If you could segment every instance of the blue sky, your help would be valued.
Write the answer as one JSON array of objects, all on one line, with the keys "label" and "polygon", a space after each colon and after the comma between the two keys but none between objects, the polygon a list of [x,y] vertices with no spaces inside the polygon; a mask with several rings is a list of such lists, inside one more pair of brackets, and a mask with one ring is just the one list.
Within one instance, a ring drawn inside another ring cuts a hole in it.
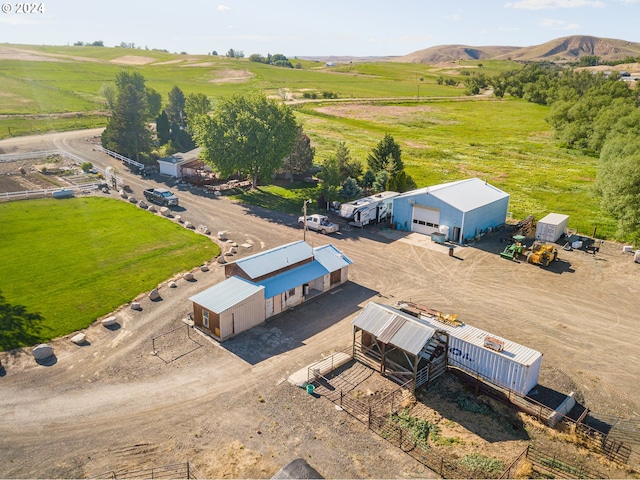
[{"label": "blue sky", "polygon": [[193,54],[205,54],[214,50],[223,55],[231,48],[250,54],[282,53],[290,57],[335,55],[370,56],[402,55],[433,46],[446,44],[527,46],[539,44],[560,37],[580,34],[640,42],[640,0],[384,0],[297,0],[185,0],[181,1],[113,0],[105,1],[50,0],[42,2],[44,13],[22,14],[16,12],[17,3],[5,2],[2,7],[13,11],[0,14],[0,42],[32,44],[63,45],[101,40],[109,47],[125,42],[139,46]]}]

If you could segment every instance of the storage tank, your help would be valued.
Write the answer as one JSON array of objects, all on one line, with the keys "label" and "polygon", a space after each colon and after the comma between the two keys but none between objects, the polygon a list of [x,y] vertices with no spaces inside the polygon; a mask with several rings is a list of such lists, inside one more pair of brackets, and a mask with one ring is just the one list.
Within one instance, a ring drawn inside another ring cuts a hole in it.
[{"label": "storage tank", "polygon": [[445,330],[449,336],[448,364],[475,376],[479,375],[483,380],[513,391],[521,395],[525,395],[537,385],[542,361],[542,353],[532,349],[466,324],[458,326],[443,322],[432,316],[426,315],[420,315],[420,319],[425,321],[436,330]]},{"label": "storage tank", "polygon": [[561,214],[551,213],[538,221],[536,229],[536,239],[545,242],[555,242],[563,235],[568,224],[569,216]]}]

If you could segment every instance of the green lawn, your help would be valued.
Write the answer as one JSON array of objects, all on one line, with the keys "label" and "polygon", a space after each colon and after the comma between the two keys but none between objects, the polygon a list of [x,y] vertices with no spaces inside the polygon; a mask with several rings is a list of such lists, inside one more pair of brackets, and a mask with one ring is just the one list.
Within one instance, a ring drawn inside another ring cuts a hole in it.
[{"label": "green lawn", "polygon": [[[166,219],[161,218],[125,202],[104,198],[88,197],[63,200],[43,199],[0,204],[0,217],[4,221],[0,233],[0,273],[2,294],[10,305],[23,305],[28,312],[41,314],[43,318],[39,328],[33,327],[27,334],[38,343],[84,328],[100,317],[129,301],[142,292],[150,290],[173,275],[192,268],[219,255],[219,247],[208,239]],[[7,325],[0,325],[5,334],[0,337],[0,351],[25,345],[18,334],[7,330]]]}]

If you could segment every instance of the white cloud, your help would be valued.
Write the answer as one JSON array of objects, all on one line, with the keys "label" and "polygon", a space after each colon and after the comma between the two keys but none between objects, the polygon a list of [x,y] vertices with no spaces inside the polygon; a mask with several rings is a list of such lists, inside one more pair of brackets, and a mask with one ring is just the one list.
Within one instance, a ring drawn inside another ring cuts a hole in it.
[{"label": "white cloud", "polygon": [[218,11],[226,11],[231,10],[231,7],[224,5],[220,4],[217,8]]},{"label": "white cloud", "polygon": [[[599,0],[522,0],[515,2],[507,2],[505,5],[506,8],[512,8],[530,10],[554,9],[565,8],[572,8],[587,7],[600,8],[605,7],[605,3]],[[622,0],[625,1],[638,1],[636,0]]]},{"label": "white cloud", "polygon": [[570,23],[562,20],[550,19],[543,19],[537,24],[544,28],[556,30],[574,30],[579,28],[579,24],[575,23]]},{"label": "white cloud", "polygon": [[369,43],[377,43],[377,42],[376,38],[370,37],[368,40]]},{"label": "white cloud", "polygon": [[455,13],[457,14],[448,15],[444,17],[445,19],[455,21],[460,21],[462,17],[459,14]]}]

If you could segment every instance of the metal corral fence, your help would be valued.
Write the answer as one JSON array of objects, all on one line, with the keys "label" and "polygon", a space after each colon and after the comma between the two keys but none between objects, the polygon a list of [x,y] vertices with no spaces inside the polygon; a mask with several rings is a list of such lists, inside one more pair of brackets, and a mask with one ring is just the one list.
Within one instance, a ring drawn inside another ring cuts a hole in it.
[{"label": "metal corral fence", "polygon": [[188,461],[184,463],[179,463],[145,469],[126,471],[108,471],[91,478],[95,480],[105,480],[110,479],[114,480],[121,479],[187,479],[199,480],[204,478],[192,464]]},{"label": "metal corral fence", "polygon": [[[493,384],[490,379],[477,372],[472,375],[455,367],[455,362],[450,362],[450,370],[462,379],[475,385],[476,391],[480,390],[485,394],[500,401],[512,404],[521,411],[536,418],[541,422],[565,433],[575,434],[577,442],[592,451],[601,454],[609,460],[623,466],[629,466],[635,469],[640,468],[640,423],[616,417],[612,419],[598,420],[587,408],[577,420],[561,414],[529,397],[521,395],[515,392]],[[556,420],[552,421],[552,415]]]},{"label": "metal corral fence", "polygon": [[505,470],[499,478],[501,479],[522,478],[519,470],[525,461],[530,462],[532,468],[538,472],[529,472],[530,478],[536,478],[547,476],[551,478],[574,479],[595,479],[606,478],[602,473],[585,467],[581,464],[576,466],[569,460],[555,454],[551,455],[535,448],[531,446],[527,446],[523,451]]},{"label": "metal corral fence", "polygon": [[96,189],[103,183],[101,182],[96,182],[79,185],[69,186],[45,189],[14,192],[8,192],[0,193],[0,201],[9,201],[42,198],[48,198],[53,197],[53,193],[62,191],[63,190],[67,191],[80,192],[88,191]]},{"label": "metal corral fence", "polygon": [[95,150],[101,151],[106,154],[121,161],[137,168],[143,170],[145,169],[145,165],[135,160],[133,160],[118,153],[105,148],[100,145],[95,145]]},{"label": "metal corral fence", "polygon": [[[394,416],[403,408],[404,401],[412,395],[412,382],[407,382],[375,403],[369,404],[348,393],[356,387],[355,382],[327,378],[329,373],[318,374],[318,369],[311,366],[309,370],[310,381],[315,387],[314,391],[324,396],[356,419],[367,425],[369,429],[393,444],[418,461],[444,478],[512,478],[521,462],[526,458],[541,471],[559,478],[606,478],[602,473],[588,469],[581,464],[581,460],[564,458],[529,447],[499,476],[482,471],[470,470],[462,465],[433,452],[429,445],[394,420]],[[532,400],[523,398],[514,392],[506,392],[494,390],[481,381],[483,393],[495,392],[494,397],[511,403],[543,421],[549,418],[553,410]],[[344,365],[345,351],[336,353],[337,359],[327,358],[322,361],[322,366],[326,368],[330,365]],[[626,465],[620,457],[606,455],[610,459]],[[593,450],[605,454],[602,447]],[[563,417],[561,424],[568,425],[565,421],[568,417]],[[594,432],[588,432],[588,438],[593,438]],[[596,440],[596,445],[604,445]]]}]

